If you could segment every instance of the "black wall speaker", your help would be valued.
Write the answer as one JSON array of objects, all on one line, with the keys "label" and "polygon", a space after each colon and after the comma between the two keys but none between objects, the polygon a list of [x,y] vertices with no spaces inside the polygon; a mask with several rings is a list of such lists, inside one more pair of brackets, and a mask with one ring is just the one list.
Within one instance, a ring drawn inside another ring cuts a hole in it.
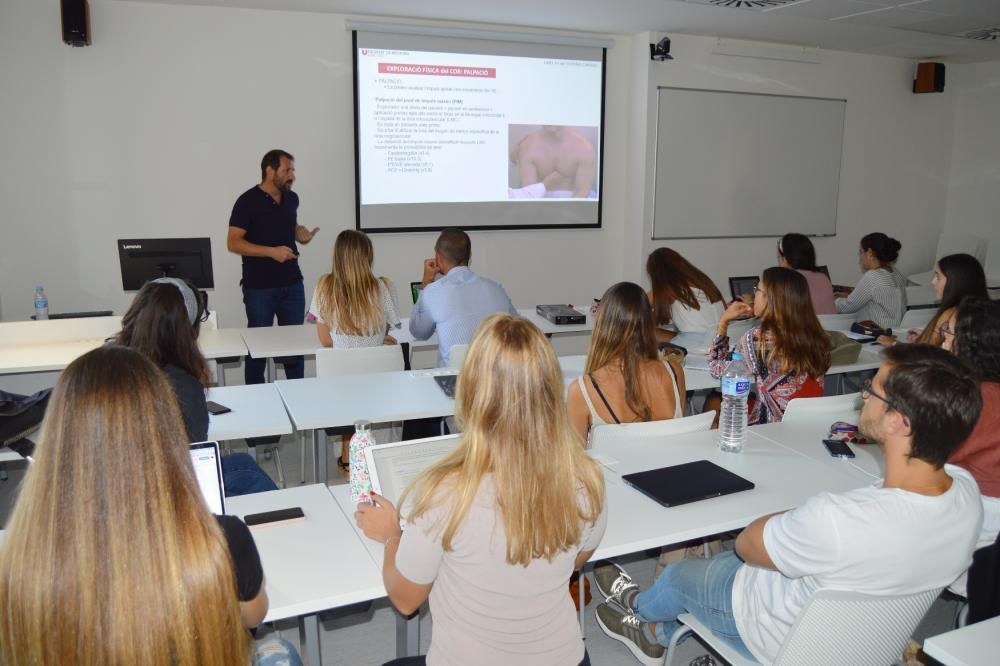
[{"label": "black wall speaker", "polygon": [[938,93],[943,92],[945,85],[945,65],[941,63],[924,62],[917,65],[916,77],[913,83],[913,93]]},{"label": "black wall speaker", "polygon": [[91,44],[89,12],[89,5],[87,0],[61,0],[62,32],[62,39],[66,44],[76,47],[83,47]]}]

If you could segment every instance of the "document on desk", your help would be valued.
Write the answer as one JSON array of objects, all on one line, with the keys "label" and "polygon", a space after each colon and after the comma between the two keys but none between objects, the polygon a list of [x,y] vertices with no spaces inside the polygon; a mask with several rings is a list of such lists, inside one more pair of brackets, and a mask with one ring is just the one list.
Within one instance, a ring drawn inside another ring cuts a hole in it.
[{"label": "document on desk", "polygon": [[458,435],[452,435],[376,446],[365,449],[365,455],[374,491],[397,505],[400,496],[409,483],[435,462],[452,451],[458,444]]}]

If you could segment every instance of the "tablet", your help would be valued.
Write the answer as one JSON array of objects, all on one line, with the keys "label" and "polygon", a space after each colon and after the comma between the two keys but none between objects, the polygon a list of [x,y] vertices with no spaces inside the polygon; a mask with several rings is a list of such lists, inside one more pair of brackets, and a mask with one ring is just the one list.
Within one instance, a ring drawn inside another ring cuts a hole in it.
[{"label": "tablet", "polygon": [[756,486],[751,482],[707,460],[701,460],[692,462],[623,475],[622,479],[629,485],[666,507],[671,507],[752,489]]}]

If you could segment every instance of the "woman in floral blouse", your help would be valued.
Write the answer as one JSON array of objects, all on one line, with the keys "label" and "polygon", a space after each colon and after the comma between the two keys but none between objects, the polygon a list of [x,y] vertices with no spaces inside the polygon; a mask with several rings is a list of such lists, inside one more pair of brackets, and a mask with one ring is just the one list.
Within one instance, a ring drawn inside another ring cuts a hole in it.
[{"label": "woman in floral blouse", "polygon": [[[734,343],[732,351],[741,353],[755,376],[756,396],[751,398],[747,423],[756,424],[781,421],[788,402],[793,398],[822,396],[824,376],[830,365],[831,347],[827,336],[814,313],[807,281],[802,275],[792,269],[773,267],[764,271],[756,289],[752,305],[737,300],[729,306],[719,321],[716,336],[708,355],[709,367],[713,377],[721,377],[728,362],[730,340],[727,334],[729,321],[753,314],[760,322]],[[719,399],[706,401],[706,408],[718,409]]]}]

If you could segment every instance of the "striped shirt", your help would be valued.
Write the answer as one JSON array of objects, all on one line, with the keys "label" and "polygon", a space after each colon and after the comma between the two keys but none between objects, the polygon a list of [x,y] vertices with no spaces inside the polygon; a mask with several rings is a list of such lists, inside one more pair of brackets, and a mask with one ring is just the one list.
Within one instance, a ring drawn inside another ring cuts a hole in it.
[{"label": "striped shirt", "polygon": [[866,271],[857,285],[847,298],[838,298],[835,303],[838,313],[858,313],[857,320],[873,320],[879,326],[883,328],[897,327],[901,322],[907,306],[905,286],[905,277],[897,271],[879,268]]}]

